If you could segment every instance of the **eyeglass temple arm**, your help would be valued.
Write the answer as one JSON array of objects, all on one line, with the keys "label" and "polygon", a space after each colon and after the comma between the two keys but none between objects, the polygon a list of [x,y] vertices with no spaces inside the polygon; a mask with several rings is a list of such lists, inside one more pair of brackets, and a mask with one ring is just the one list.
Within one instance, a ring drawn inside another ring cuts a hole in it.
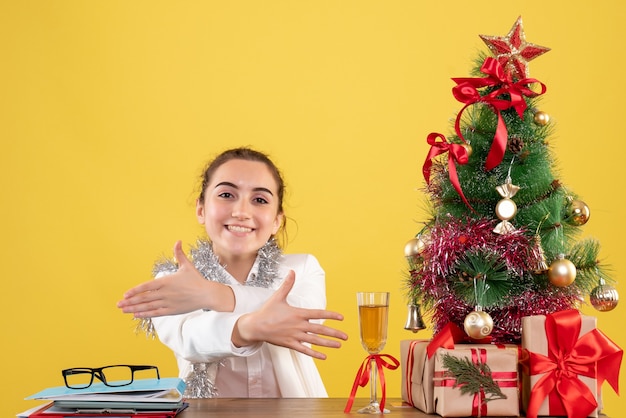
[{"label": "eyeglass temple arm", "polygon": [[147,365],[134,365],[136,366],[131,366],[131,370],[132,368],[133,372],[136,371],[144,370],[153,369],[155,370],[157,375],[157,379],[160,379],[160,376],[159,371],[157,366]]}]

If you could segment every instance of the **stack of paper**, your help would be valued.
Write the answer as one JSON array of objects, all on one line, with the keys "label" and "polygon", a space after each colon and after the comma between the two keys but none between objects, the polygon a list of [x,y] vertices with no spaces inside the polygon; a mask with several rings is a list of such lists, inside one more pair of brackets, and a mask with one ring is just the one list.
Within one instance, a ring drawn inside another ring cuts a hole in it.
[{"label": "stack of paper", "polygon": [[26,398],[28,400],[46,400],[51,401],[44,406],[19,417],[41,418],[66,417],[94,417],[101,416],[159,418],[170,418],[174,417],[187,406],[183,398],[185,384],[183,380],[178,378],[165,378],[161,379],[140,379],[127,386],[111,387],[98,382],[84,389],[70,389],[64,386],[48,388]]}]

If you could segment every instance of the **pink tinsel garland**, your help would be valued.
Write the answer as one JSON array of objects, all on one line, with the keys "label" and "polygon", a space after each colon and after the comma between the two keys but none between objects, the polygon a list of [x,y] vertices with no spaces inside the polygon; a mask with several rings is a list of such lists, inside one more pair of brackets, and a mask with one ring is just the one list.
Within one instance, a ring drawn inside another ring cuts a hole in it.
[{"label": "pink tinsel garland", "polygon": [[555,289],[549,287],[538,292],[532,276],[532,266],[538,265],[540,252],[536,250],[533,240],[521,228],[504,235],[494,233],[495,219],[459,219],[450,217],[435,224],[429,228],[427,237],[428,243],[419,255],[423,262],[420,269],[411,271],[410,285],[415,294],[420,295],[425,306],[431,309],[434,331],[438,332],[450,321],[462,327],[466,315],[475,308],[456,296],[450,286],[450,281],[455,280],[458,275],[454,270],[456,262],[470,251],[479,250],[499,254],[511,274],[511,280],[518,280],[511,293],[498,306],[484,307],[494,320],[494,329],[491,335],[494,342],[509,343],[519,343],[521,335],[521,317],[529,315],[546,314],[559,310],[568,309],[576,305],[580,297],[575,288]]}]

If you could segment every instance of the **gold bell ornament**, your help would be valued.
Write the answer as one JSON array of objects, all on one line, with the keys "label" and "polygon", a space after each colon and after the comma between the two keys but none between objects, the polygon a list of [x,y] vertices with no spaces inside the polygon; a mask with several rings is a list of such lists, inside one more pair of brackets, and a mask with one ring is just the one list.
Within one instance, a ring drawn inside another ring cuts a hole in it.
[{"label": "gold bell ornament", "polygon": [[415,299],[408,305],[408,314],[406,323],[403,329],[411,331],[415,333],[426,328],[421,315],[420,310],[420,306]]},{"label": "gold bell ornament", "polygon": [[546,260],[545,254],[544,252],[539,234],[535,234],[534,239],[534,250],[537,257],[537,261],[534,267],[533,272],[536,274],[541,274],[547,271],[549,267],[548,266]]}]

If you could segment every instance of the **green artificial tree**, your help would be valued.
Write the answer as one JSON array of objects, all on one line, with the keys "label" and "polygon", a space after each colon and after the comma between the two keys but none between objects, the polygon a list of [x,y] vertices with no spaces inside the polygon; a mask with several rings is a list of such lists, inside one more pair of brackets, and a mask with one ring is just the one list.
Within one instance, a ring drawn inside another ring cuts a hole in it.
[{"label": "green artificial tree", "polygon": [[587,296],[598,310],[610,310],[617,304],[618,296],[607,275],[607,267],[598,260],[600,245],[595,239],[579,239],[581,228],[590,218],[589,207],[555,173],[555,163],[548,139],[554,128],[548,114],[540,110],[539,102],[547,87],[538,80],[530,77],[528,62],[550,49],[526,42],[520,17],[506,36],[480,36],[491,52],[480,54],[470,78],[454,78],[453,96],[463,104],[455,119],[454,132],[447,138],[441,133],[432,133],[426,138],[431,147],[423,167],[427,193],[432,209],[430,218],[405,248],[410,273],[406,281],[408,297],[431,313],[435,333],[450,323],[458,324],[475,341],[487,336],[495,342],[519,343],[521,336],[521,318],[528,315],[547,314],[566,309],[578,308]]}]

